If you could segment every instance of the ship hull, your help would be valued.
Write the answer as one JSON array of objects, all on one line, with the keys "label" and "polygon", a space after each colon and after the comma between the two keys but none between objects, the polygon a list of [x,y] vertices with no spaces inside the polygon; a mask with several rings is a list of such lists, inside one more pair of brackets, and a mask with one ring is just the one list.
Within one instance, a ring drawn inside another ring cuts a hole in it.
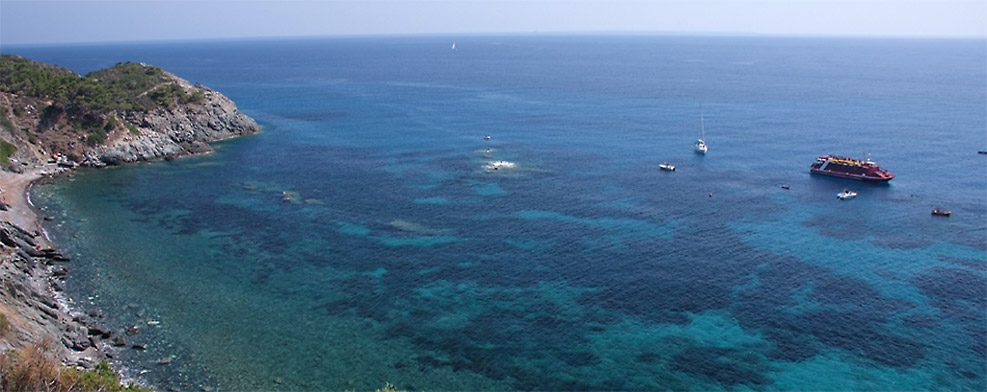
[{"label": "ship hull", "polygon": [[878,177],[847,173],[815,169],[810,169],[810,173],[814,174],[830,176],[834,177],[851,179],[868,182],[874,182],[876,183],[889,181],[894,178],[893,176],[887,177]]}]

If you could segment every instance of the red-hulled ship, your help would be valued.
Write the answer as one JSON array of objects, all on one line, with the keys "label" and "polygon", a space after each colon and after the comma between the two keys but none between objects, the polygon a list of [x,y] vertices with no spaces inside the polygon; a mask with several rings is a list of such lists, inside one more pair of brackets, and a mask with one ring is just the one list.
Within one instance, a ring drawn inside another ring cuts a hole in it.
[{"label": "red-hulled ship", "polygon": [[820,156],[810,167],[810,173],[860,180],[871,182],[880,182],[889,181],[895,177],[892,173],[879,167],[875,162],[869,160],[862,160],[832,155]]}]

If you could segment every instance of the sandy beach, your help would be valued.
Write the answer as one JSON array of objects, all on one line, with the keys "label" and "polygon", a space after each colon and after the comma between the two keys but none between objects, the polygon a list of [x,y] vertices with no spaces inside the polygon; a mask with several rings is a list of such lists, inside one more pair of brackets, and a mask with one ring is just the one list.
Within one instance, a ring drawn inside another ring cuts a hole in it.
[{"label": "sandy beach", "polygon": [[[48,175],[60,172],[67,169],[57,167],[51,164],[40,167],[36,167],[25,170],[24,173],[16,173],[8,171],[0,171],[0,201],[9,205],[8,211],[0,211],[0,220],[12,223],[28,231],[40,230],[40,218],[34,208],[28,201],[27,191],[32,183]],[[38,241],[42,242],[42,246],[52,246],[44,236],[39,236]]]}]

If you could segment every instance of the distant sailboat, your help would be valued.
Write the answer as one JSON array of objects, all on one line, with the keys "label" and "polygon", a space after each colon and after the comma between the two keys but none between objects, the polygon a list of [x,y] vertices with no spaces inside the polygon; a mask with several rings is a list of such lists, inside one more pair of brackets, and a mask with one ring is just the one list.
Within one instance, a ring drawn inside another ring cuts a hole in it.
[{"label": "distant sailboat", "polygon": [[701,120],[701,138],[693,145],[696,152],[704,155],[708,152],[708,147],[705,142],[704,121],[702,112],[702,108],[700,106]]},{"label": "distant sailboat", "polygon": [[456,46],[455,41],[452,45],[451,50],[454,51],[456,50]]}]

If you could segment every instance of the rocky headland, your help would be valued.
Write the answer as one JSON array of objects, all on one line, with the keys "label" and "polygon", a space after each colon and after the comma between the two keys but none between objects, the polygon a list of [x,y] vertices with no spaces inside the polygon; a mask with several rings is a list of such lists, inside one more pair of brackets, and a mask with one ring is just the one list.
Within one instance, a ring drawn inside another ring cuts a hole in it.
[{"label": "rocky headland", "polygon": [[0,58],[0,180],[0,342],[0,352],[44,341],[64,364],[90,367],[121,349],[142,349],[142,345],[129,345],[128,336],[137,331],[111,330],[102,324],[100,312],[69,308],[61,293],[61,287],[71,268],[71,262],[54,248],[41,229],[39,217],[26,196],[30,184],[36,180],[84,166],[94,167],[173,158],[212,151],[210,142],[258,132],[260,128],[254,120],[239,111],[231,99],[207,87],[184,80],[155,66],[137,63],[121,63],[109,68],[81,76],[65,68],[32,61],[15,55],[3,54]]}]

